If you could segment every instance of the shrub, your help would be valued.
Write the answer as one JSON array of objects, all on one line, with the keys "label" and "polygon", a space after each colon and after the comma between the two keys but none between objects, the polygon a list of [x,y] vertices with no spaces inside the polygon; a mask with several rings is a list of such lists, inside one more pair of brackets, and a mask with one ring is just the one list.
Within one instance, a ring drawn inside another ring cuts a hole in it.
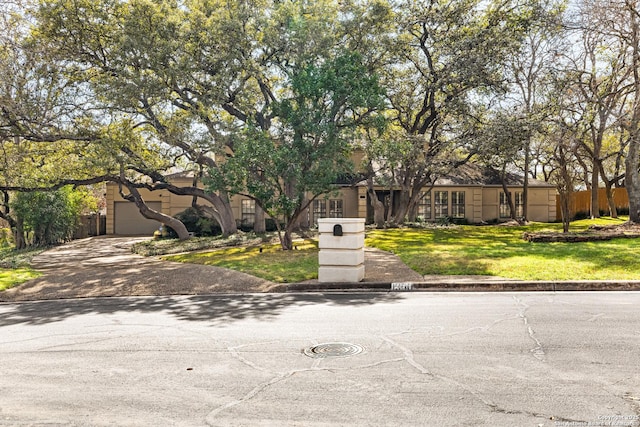
[{"label": "shrub", "polygon": [[95,209],[97,205],[94,195],[83,189],[77,189],[67,186],[55,191],[41,192],[29,192],[17,193],[12,203],[12,209],[17,218],[22,221],[25,231],[30,238],[26,239],[30,245],[41,246],[55,245],[71,239],[79,224],[80,215],[85,211]]},{"label": "shrub", "polygon": [[580,212],[576,212],[573,218],[573,221],[588,219],[590,218],[590,213],[585,211],[578,211]]},{"label": "shrub", "polygon": [[[272,232],[277,231],[276,223],[274,219],[270,218],[266,218],[265,221],[266,232]],[[285,224],[281,223],[281,227],[284,227],[284,225]]]},{"label": "shrub", "polygon": [[[190,207],[185,210],[175,215],[174,217],[182,222],[190,233],[200,236],[213,236],[222,234],[221,228],[215,220],[209,217],[199,208]],[[174,230],[169,228],[169,233],[171,237],[176,237],[177,235]]]},{"label": "shrub", "polygon": [[0,228],[0,247],[7,247],[11,245],[12,241],[12,236],[11,229],[9,228]]}]

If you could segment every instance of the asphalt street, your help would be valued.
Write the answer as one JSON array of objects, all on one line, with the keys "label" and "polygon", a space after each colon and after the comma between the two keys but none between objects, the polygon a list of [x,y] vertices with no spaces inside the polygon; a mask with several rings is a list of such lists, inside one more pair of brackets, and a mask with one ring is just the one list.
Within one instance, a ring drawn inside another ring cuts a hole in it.
[{"label": "asphalt street", "polygon": [[0,304],[0,426],[115,425],[246,426],[640,426],[640,292],[515,293],[396,293],[270,294],[81,299]]}]

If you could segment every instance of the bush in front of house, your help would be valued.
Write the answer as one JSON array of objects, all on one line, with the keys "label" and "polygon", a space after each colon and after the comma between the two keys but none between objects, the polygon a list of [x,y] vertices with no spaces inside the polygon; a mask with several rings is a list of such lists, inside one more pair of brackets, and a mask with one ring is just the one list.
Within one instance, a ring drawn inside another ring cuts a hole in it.
[{"label": "bush in front of house", "polygon": [[66,186],[54,191],[44,191],[22,192],[16,193],[11,204],[16,223],[22,224],[22,230],[15,231],[24,234],[24,242],[29,246],[51,246],[71,240],[79,224],[80,215],[85,211],[95,210],[98,206],[95,197],[85,189],[76,189],[70,186]]},{"label": "bush in front of house", "polygon": [[[221,235],[222,231],[220,226],[214,219],[207,216],[200,208],[190,207],[175,215],[174,217],[182,222],[190,233],[192,233],[197,236],[212,236]],[[177,235],[174,230],[169,228],[169,237],[175,238]]]}]

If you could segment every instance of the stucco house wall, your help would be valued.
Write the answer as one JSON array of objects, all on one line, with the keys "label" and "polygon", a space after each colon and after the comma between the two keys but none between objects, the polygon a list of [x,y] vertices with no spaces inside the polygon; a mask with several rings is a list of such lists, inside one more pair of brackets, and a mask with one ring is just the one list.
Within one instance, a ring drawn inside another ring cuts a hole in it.
[{"label": "stucco house wall", "polygon": [[[110,183],[106,185],[106,234],[118,234],[117,225],[124,221],[137,224],[153,224],[155,229],[159,228],[160,224],[155,221],[145,219],[138,211],[130,209],[118,209],[120,204],[134,204],[122,198],[120,194],[118,185]],[[161,212],[168,215],[173,216],[191,206],[191,196],[182,196],[176,195],[164,190],[155,191],[151,191],[144,189],[139,189],[140,193],[145,202],[154,203],[154,206],[160,202]],[[190,180],[182,180],[178,179],[173,182],[177,185],[190,185]],[[142,230],[141,234],[148,234],[150,226],[142,226]],[[121,216],[126,214],[126,218]]]},{"label": "stucco house wall", "polygon": [[[528,220],[538,222],[551,222],[555,221],[556,213],[556,191],[554,187],[530,187],[528,194]],[[496,220],[505,219],[500,217],[499,204],[500,206],[500,195],[503,191],[502,187],[485,187],[482,191],[482,220],[473,222],[479,222],[483,221],[488,222]],[[512,195],[523,191],[522,187],[508,187]]]},{"label": "stucco house wall", "polygon": [[[457,171],[461,175],[442,177],[431,190],[430,209],[431,215],[426,221],[436,221],[434,195],[436,191],[445,191],[448,195],[448,213],[452,215],[452,192],[464,192],[464,217],[468,223],[479,223],[507,219],[507,216],[500,217],[500,196],[503,191],[502,187],[495,182],[495,177],[488,176],[474,165]],[[108,184],[106,198],[107,204],[106,234],[119,234],[118,225],[127,220],[127,230],[134,229],[139,225],[142,234],[148,234],[161,225],[157,222],[144,219],[135,209],[122,209],[122,203],[131,203],[122,199],[115,184]],[[345,186],[335,193],[319,199],[315,207],[319,208],[318,204],[324,204],[324,216],[330,216],[330,201],[340,200],[342,204],[342,217],[359,218],[366,218],[371,215],[366,187],[363,182],[355,186]],[[551,185],[540,181],[532,180],[529,187],[528,216],[529,220],[541,222],[551,222],[556,220],[556,189]],[[177,196],[165,190],[161,190],[152,192],[142,189],[141,194],[144,200],[155,204],[163,213],[174,216],[191,206],[192,196]],[[232,196],[231,203],[233,212],[238,224],[242,218],[242,200],[248,198],[240,196]],[[300,223],[313,225],[320,216],[314,208],[313,202],[305,216]],[[191,178],[177,175],[172,181],[179,186],[189,186],[192,182]],[[508,190],[513,194],[522,193],[522,185],[510,185]],[[375,186],[376,191],[389,191],[381,186]],[[510,176],[511,180],[518,184],[518,177]]]}]

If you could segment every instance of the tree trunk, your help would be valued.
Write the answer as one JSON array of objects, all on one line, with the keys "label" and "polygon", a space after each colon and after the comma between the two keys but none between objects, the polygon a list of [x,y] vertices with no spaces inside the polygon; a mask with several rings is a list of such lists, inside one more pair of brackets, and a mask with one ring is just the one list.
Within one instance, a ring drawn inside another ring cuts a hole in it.
[{"label": "tree trunk", "polygon": [[[633,223],[640,223],[640,178],[638,169],[640,165],[640,101],[638,98],[640,94],[640,25],[638,21],[637,12],[636,8],[631,8],[630,13],[632,50],[633,54],[633,88],[636,95],[633,106],[633,112],[629,129],[630,136],[627,156],[625,159],[625,182],[629,198],[629,221]],[[629,2],[629,7],[633,4]]]},{"label": "tree trunk", "polygon": [[502,181],[502,185],[503,191],[505,194],[506,199],[509,206],[510,212],[510,218],[513,220],[517,220],[515,207],[512,195],[503,179]]},{"label": "tree trunk", "polygon": [[612,218],[618,218],[617,208],[615,203],[614,196],[611,184],[610,182],[606,180],[605,182],[606,190],[606,196],[609,208],[610,216]]},{"label": "tree trunk", "polygon": [[628,154],[625,160],[626,173],[625,178],[625,182],[629,198],[629,221],[633,223],[640,223],[640,177],[638,172],[638,168],[640,163],[640,128],[632,136],[632,140],[630,141]]},{"label": "tree trunk", "polygon": [[286,227],[283,235],[281,241],[281,243],[283,250],[293,250],[292,231],[290,227]]},{"label": "tree trunk", "polygon": [[237,226],[228,195],[224,193],[220,195],[213,195],[209,200],[213,205],[219,216],[218,221],[221,228],[223,236],[228,236],[237,233]]},{"label": "tree trunk", "polygon": [[508,204],[510,209],[510,218],[517,221],[515,206],[511,192],[508,189],[505,177],[506,177],[506,164],[502,166],[502,171],[500,175],[502,188],[506,198]]},{"label": "tree trunk", "polygon": [[20,217],[18,220],[10,221],[10,225],[12,229],[13,236],[15,249],[19,250],[26,248],[27,244],[24,234],[24,230],[22,220]]},{"label": "tree trunk", "polygon": [[373,186],[373,178],[371,177],[367,179],[367,189],[369,197],[369,201],[373,209],[374,213],[374,222],[377,228],[381,229],[384,228],[385,222],[384,207],[384,203],[379,200]]},{"label": "tree trunk", "polygon": [[600,217],[599,208],[598,190],[599,184],[599,174],[597,165],[594,163],[598,160],[594,159],[593,171],[591,175],[591,198],[590,215],[592,219]]},{"label": "tree trunk", "polygon": [[254,226],[253,231],[258,234],[261,234],[266,232],[265,216],[265,212],[264,211],[261,207],[256,204],[255,209],[255,215]]},{"label": "tree trunk", "polygon": [[170,216],[154,210],[148,207],[141,196],[138,190],[133,186],[126,186],[130,193],[131,194],[125,195],[121,190],[121,196],[126,200],[135,203],[142,215],[146,218],[156,220],[164,225],[172,228],[177,234],[180,240],[189,240],[190,235],[184,224],[179,220]]},{"label": "tree trunk", "polygon": [[1,205],[3,210],[0,210],[0,217],[7,221],[11,230],[13,238],[15,249],[22,249],[26,248],[27,244],[24,233],[23,222],[21,218],[14,219],[10,213],[10,197],[8,191],[2,191],[2,201]]},{"label": "tree trunk", "polygon": [[529,183],[529,170],[531,161],[530,148],[531,144],[530,140],[531,138],[529,135],[527,142],[525,146],[525,159],[524,172],[523,195],[523,221],[526,222],[528,221],[528,205]]},{"label": "tree trunk", "polygon": [[[396,192],[393,185],[389,185],[389,196],[387,200],[385,197],[386,211],[386,223],[392,223],[395,214],[394,210],[395,202],[395,194]],[[396,175],[392,174],[392,183],[395,183],[395,176]]]},{"label": "tree trunk", "polygon": [[280,224],[276,219],[276,226],[281,246],[283,250],[293,250],[293,242],[292,235],[294,226],[293,222],[288,222],[283,231]]},{"label": "tree trunk", "polygon": [[561,210],[563,229],[563,233],[568,233],[570,226],[571,217],[570,208],[570,193],[566,194],[560,195],[561,199]]},{"label": "tree trunk", "polygon": [[417,217],[418,206],[417,202],[412,201],[414,198],[412,197],[410,202],[409,205],[407,217],[408,221],[411,223],[415,222]]},{"label": "tree trunk", "polygon": [[392,223],[395,225],[399,225],[403,224],[408,213],[409,204],[410,200],[410,192],[409,188],[403,187],[400,191],[400,195],[399,200],[397,204],[397,210],[394,211],[393,216]]}]

